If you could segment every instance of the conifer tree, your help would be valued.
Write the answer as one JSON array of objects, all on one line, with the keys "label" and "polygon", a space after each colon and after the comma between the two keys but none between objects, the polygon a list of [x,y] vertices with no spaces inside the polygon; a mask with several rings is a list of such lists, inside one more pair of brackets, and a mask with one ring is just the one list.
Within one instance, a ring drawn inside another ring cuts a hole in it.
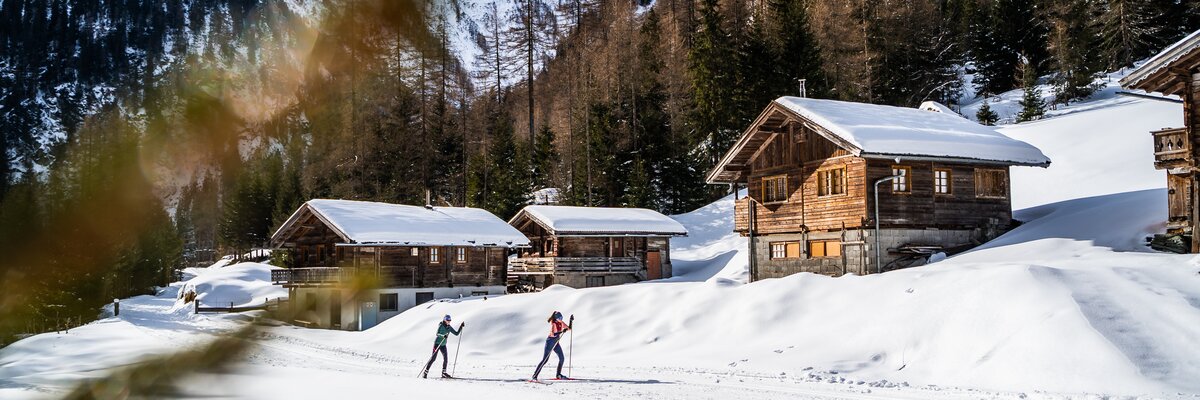
[{"label": "conifer tree", "polygon": [[697,30],[692,37],[692,46],[689,52],[689,71],[691,76],[694,107],[690,121],[704,148],[704,169],[715,164],[720,156],[734,140],[738,127],[735,119],[738,114],[734,100],[737,81],[730,60],[734,59],[733,47],[723,26],[724,22],[717,0],[700,0],[698,9],[700,15]]},{"label": "conifer tree", "polygon": [[991,108],[987,100],[986,99],[976,113],[976,119],[981,124],[989,126],[995,125],[999,121],[999,117]]},{"label": "conifer tree", "polygon": [[1055,102],[1063,104],[1090,96],[1099,86],[1094,80],[1100,74],[1103,63],[1097,50],[1100,43],[1096,22],[1097,9],[1092,0],[1063,0],[1056,3],[1052,10],[1052,31],[1050,35],[1049,47],[1053,58],[1054,71],[1052,81],[1055,91]]},{"label": "conifer tree", "polygon": [[807,9],[808,0],[774,0],[769,3],[776,23],[775,44],[775,56],[781,76],[780,83],[785,93],[792,93],[799,87],[801,80],[805,81],[807,97],[823,97],[825,92],[823,75],[821,71],[821,50],[812,32]]},{"label": "conifer tree", "polygon": [[536,137],[533,149],[533,154],[534,158],[532,162],[533,174],[533,190],[552,187],[554,183],[554,177],[559,161],[559,156],[555,142],[555,134],[549,124],[543,124]]},{"label": "conifer tree", "polygon": [[1046,44],[1048,31],[1044,18],[1038,13],[1036,0],[994,0],[977,9],[972,17],[972,42],[971,55],[977,73],[974,81],[979,92],[1001,93],[1019,86],[1017,69],[1023,55],[1028,64],[1037,72],[1041,71],[1043,61],[1047,58]]},{"label": "conifer tree", "polygon": [[1024,93],[1022,98],[1019,103],[1022,108],[1017,117],[1017,122],[1022,122],[1040,119],[1045,113],[1046,104],[1041,96],[1041,92],[1037,84],[1037,77],[1031,68],[1025,67],[1023,74],[1023,83]]}]

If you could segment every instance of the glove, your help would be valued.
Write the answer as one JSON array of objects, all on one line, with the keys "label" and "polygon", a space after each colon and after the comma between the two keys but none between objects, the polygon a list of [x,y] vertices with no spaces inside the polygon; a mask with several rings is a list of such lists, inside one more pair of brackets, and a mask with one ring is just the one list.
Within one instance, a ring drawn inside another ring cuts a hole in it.
[{"label": "glove", "polygon": [[461,331],[465,325],[465,322],[461,323],[460,324],[459,330]]}]

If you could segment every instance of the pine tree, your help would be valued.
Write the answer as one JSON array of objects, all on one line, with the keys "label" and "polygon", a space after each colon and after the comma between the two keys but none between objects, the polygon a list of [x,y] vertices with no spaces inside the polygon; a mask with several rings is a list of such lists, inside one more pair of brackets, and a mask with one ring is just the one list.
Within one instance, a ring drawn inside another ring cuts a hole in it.
[{"label": "pine tree", "polygon": [[1051,79],[1055,89],[1055,102],[1064,104],[1071,101],[1088,97],[1099,87],[1095,80],[1100,73],[1103,66],[1100,52],[1096,51],[1100,43],[1095,17],[1097,13],[1096,7],[1092,0],[1064,0],[1056,3],[1052,11],[1052,30],[1049,43],[1054,63],[1054,72]]},{"label": "pine tree", "polygon": [[1040,119],[1045,113],[1046,105],[1041,96],[1041,92],[1037,84],[1037,77],[1031,68],[1025,66],[1023,76],[1023,83],[1024,93],[1022,98],[1019,103],[1022,108],[1017,117],[1017,122],[1022,122]]},{"label": "pine tree", "polygon": [[543,124],[536,138],[533,148],[533,154],[534,158],[532,162],[533,174],[534,182],[533,183],[534,189],[539,189],[553,187],[555,181],[553,178],[557,169],[559,157],[555,143],[555,134],[548,124]]},{"label": "pine tree", "polygon": [[1037,2],[1033,0],[995,0],[976,10],[972,20],[972,40],[971,57],[975,64],[976,76],[974,81],[979,92],[1000,93],[1018,87],[1017,70],[1023,55],[1027,64],[1033,67],[1035,71],[1041,72],[1043,62],[1047,57],[1046,44],[1048,32],[1045,21],[1037,10]]},{"label": "pine tree", "polygon": [[999,117],[991,108],[988,102],[985,99],[983,103],[976,113],[976,119],[981,124],[989,126],[995,125],[999,121]]},{"label": "pine tree", "polygon": [[780,84],[785,92],[797,90],[801,81],[804,80],[808,97],[822,97],[825,92],[823,75],[821,71],[821,50],[811,30],[808,12],[808,0],[772,0],[769,4],[776,23],[775,42],[775,59],[778,63],[778,69],[782,76]]},{"label": "pine tree", "polygon": [[704,147],[705,159],[703,164],[705,168],[716,164],[717,160],[732,143],[739,128],[736,122],[737,111],[735,102],[736,77],[733,73],[736,67],[729,62],[734,58],[733,47],[723,26],[724,22],[717,0],[701,0],[699,8],[700,15],[698,30],[692,37],[692,46],[689,52],[689,71],[691,75],[694,107],[690,121]]}]

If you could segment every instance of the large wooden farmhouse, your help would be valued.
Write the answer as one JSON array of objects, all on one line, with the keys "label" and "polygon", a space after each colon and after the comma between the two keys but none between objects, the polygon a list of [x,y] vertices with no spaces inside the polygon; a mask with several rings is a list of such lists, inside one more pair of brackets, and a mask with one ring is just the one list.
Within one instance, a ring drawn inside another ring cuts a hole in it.
[{"label": "large wooden farmhouse", "polygon": [[1168,194],[1168,211],[1167,234],[1181,239],[1181,246],[1166,246],[1178,251],[1200,252],[1200,238],[1195,233],[1200,227],[1200,207],[1197,180],[1197,169],[1200,164],[1200,144],[1196,131],[1200,126],[1200,116],[1197,112],[1197,98],[1200,94],[1200,31],[1196,31],[1152,58],[1121,80],[1122,86],[1147,92],[1178,96],[1183,102],[1182,127],[1167,127],[1150,133],[1154,145],[1155,167],[1166,171]]},{"label": "large wooden farmhouse", "polygon": [[661,279],[672,276],[672,265],[670,259],[670,237],[687,235],[686,229],[676,221],[652,210],[636,208],[615,208],[535,205],[526,207],[508,222],[521,231],[530,241],[533,246],[521,250],[518,258],[511,261],[508,274],[516,290],[536,290],[554,284],[578,288],[615,285],[645,280]]},{"label": "large wooden farmhouse", "polygon": [[[848,273],[863,274],[921,264],[931,253],[961,251],[997,236],[1011,226],[1009,167],[1014,165],[1046,167],[1051,162],[1036,148],[954,114],[908,108],[783,96],[771,103],[742,135],[707,176],[707,182],[747,186],[748,195],[735,203],[735,230],[749,237],[751,280],[779,277],[801,272],[839,275]],[[879,219],[875,220],[877,194]],[[876,239],[880,257],[876,259]],[[876,182],[894,176],[891,181]]]},{"label": "large wooden farmhouse", "polygon": [[315,327],[351,330],[367,329],[409,308],[433,299],[480,295],[498,295],[506,293],[506,261],[512,249],[529,245],[525,236],[488,211],[473,208],[414,206],[371,202],[317,199],[306,202],[273,234],[270,245],[291,255],[289,268],[272,271],[273,281],[288,288],[295,319]]}]

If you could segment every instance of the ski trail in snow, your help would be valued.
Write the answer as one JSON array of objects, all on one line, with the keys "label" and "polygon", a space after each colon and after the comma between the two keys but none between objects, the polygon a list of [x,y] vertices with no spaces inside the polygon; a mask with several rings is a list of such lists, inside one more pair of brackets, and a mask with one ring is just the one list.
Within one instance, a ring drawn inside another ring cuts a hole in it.
[{"label": "ski trail in snow", "polygon": [[[1093,327],[1132,362],[1143,376],[1158,380],[1168,377],[1175,369],[1170,357],[1164,354],[1153,333],[1149,332],[1139,322],[1143,320],[1135,316],[1135,311],[1114,301],[1116,293],[1131,296],[1140,296],[1141,294],[1129,291],[1113,279],[1095,279],[1099,271],[1084,273],[1053,269],[1054,275],[1063,281],[1071,290],[1071,294],[1078,305],[1081,312]],[[1131,302],[1136,305],[1142,302]]]}]

